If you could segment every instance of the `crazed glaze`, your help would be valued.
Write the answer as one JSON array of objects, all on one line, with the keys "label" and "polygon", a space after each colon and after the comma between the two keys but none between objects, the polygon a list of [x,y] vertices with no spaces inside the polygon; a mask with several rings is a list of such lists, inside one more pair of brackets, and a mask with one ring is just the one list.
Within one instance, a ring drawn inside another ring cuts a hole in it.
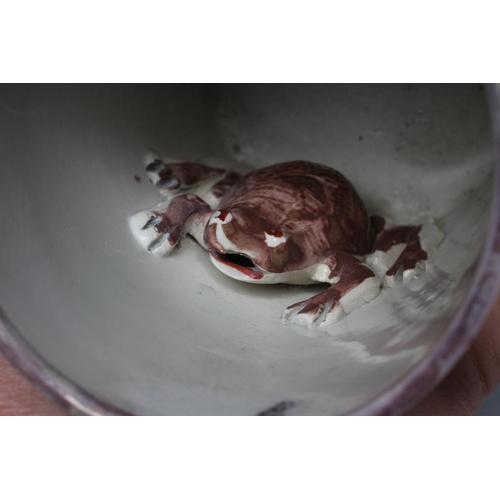
[{"label": "crazed glaze", "polygon": [[[352,185],[343,175],[331,168],[307,161],[297,161],[282,163],[251,172],[245,176],[195,163],[161,159],[156,155],[146,168],[152,182],[168,197],[167,201],[152,209],[136,213],[130,220],[131,229],[141,243],[152,253],[168,254],[185,234],[190,234],[209,252],[211,262],[222,272],[235,279],[260,284],[280,283],[305,284],[323,282],[331,285],[328,289],[287,308],[283,320],[307,326],[327,325],[378,295],[380,288],[380,268],[389,277],[394,277],[398,270],[413,270],[428,257],[419,244],[419,226],[403,226],[387,229],[383,218],[376,216],[370,218],[361,199]],[[380,266],[377,273],[363,262],[364,258]]]}]

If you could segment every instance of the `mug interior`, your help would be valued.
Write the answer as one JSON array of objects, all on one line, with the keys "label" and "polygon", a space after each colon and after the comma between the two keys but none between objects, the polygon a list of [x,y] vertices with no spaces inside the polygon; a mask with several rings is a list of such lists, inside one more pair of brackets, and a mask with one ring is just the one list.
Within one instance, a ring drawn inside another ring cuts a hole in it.
[{"label": "mug interior", "polygon": [[[494,164],[491,126],[484,89],[478,85],[75,85],[35,86],[0,86],[1,185],[0,305],[27,343],[48,366],[97,399],[134,414],[241,414],[278,413],[309,415],[353,413],[378,399],[422,362],[443,339],[471,289],[487,239],[494,194]],[[371,213],[384,216],[397,224],[424,224],[422,238],[430,257],[425,273],[412,283],[382,290],[379,296],[329,327],[316,330],[281,323],[284,307],[313,295],[318,287],[258,286],[233,281],[212,267],[207,254],[193,241],[186,239],[179,250],[164,260],[152,256],[137,246],[128,228],[129,216],[162,200],[148,181],[142,166],[142,156],[149,147],[176,158],[247,169],[300,158],[332,166],[351,179]]]}]

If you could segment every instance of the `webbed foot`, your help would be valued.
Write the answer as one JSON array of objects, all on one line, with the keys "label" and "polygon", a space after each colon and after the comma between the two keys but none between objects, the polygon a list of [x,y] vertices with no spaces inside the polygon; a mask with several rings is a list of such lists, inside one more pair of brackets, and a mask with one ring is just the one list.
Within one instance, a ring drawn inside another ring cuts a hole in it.
[{"label": "webbed foot", "polygon": [[380,290],[380,279],[366,266],[350,254],[343,252],[338,252],[325,260],[324,264],[331,270],[328,278],[332,284],[329,288],[308,299],[289,306],[283,314],[283,321],[313,328],[331,325],[340,319],[343,315],[348,313],[377,296]]},{"label": "webbed foot", "polygon": [[384,229],[383,225],[379,226],[371,254],[367,257],[366,262],[374,268],[379,275],[385,274],[384,283],[385,286],[391,286],[397,281],[397,277],[401,274],[404,282],[420,275],[426,268],[427,252],[422,249],[419,236],[422,226],[398,226],[388,229]]},{"label": "webbed foot", "polygon": [[342,307],[334,294],[329,293],[329,289],[308,299],[301,301],[290,306],[284,311],[282,319],[286,323],[293,323],[302,326],[313,328],[334,323],[344,314]]},{"label": "webbed foot", "polygon": [[380,291],[380,282],[377,277],[372,276],[367,278],[361,283],[354,287],[344,294],[334,285],[328,289],[310,298],[292,305],[285,310],[283,317],[283,322],[293,323],[311,328],[315,328],[324,326],[328,326],[335,323],[345,315],[351,312],[365,303],[370,301],[378,295]]},{"label": "webbed foot", "polygon": [[176,246],[185,233],[192,233],[195,238],[199,240],[201,233],[198,229],[203,227],[198,223],[212,212],[209,205],[197,196],[190,194],[184,194],[176,197],[167,204],[163,203],[152,209],[142,211],[132,216],[129,222],[131,230],[136,238],[149,252],[157,254],[169,254]]},{"label": "webbed foot", "polygon": [[168,255],[174,249],[177,243],[170,235],[164,216],[161,212],[160,206],[153,209],[142,211],[133,215],[129,221],[129,225],[132,232],[135,237],[143,247],[151,253]]}]

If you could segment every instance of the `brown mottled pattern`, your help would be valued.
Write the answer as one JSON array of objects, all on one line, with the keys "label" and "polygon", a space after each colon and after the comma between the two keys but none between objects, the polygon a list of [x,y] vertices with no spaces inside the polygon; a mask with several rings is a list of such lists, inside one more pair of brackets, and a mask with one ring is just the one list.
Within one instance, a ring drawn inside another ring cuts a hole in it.
[{"label": "brown mottled pattern", "polygon": [[174,198],[165,212],[154,212],[155,216],[160,216],[162,220],[154,226],[156,231],[161,234],[168,233],[168,238],[170,245],[175,245],[179,241],[183,227],[190,217],[196,214],[200,215],[212,212],[210,206],[197,196],[190,194],[183,194]]},{"label": "brown mottled pattern", "polygon": [[[220,210],[229,210],[234,218],[223,227],[227,238],[243,251],[251,248],[256,264],[272,273],[305,268],[330,254],[333,248],[361,255],[370,250],[370,224],[363,202],[349,181],[333,169],[314,163],[303,161],[295,161],[275,165],[250,173],[239,181],[221,200]],[[264,236],[266,230],[281,230],[288,240],[274,249],[267,246]],[[207,227],[205,238],[207,245],[217,251],[223,250],[215,235],[215,226]]]},{"label": "brown mottled pattern", "polygon": [[233,185],[241,179],[241,174],[237,172],[231,171],[222,179],[215,184],[213,186],[211,190],[211,194],[217,198],[222,198],[228,191]]}]

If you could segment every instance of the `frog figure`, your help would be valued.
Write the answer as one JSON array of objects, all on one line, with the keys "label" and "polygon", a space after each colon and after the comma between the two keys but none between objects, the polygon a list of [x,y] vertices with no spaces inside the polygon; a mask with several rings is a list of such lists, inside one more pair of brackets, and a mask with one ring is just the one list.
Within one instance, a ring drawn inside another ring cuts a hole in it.
[{"label": "frog figure", "polygon": [[427,258],[419,239],[420,226],[400,226],[387,228],[383,217],[369,215],[360,197],[350,182],[333,168],[302,160],[281,163],[253,171],[245,175],[196,163],[163,158],[155,154],[146,159],[146,169],[151,181],[167,199],[157,206],[137,213],[130,218],[130,228],[140,243],[150,252],[161,255],[169,254],[185,235],[191,235],[207,251],[214,266],[229,277],[250,283],[263,284],[283,283],[300,284],[326,283],[330,287],[306,300],[290,305],[282,316],[283,321],[310,327],[326,326],[378,295],[382,285],[390,286],[397,275],[412,276],[421,272]]}]

